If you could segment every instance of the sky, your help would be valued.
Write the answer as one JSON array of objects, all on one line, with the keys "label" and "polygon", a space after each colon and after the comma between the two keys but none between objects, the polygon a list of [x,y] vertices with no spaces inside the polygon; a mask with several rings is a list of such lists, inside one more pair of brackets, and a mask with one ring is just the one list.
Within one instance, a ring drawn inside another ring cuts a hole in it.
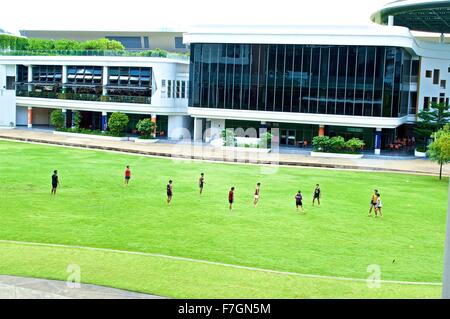
[{"label": "sky", "polygon": [[321,25],[325,24],[336,25],[366,25],[371,23],[370,18],[371,14],[388,2],[393,2],[388,0],[255,0],[134,0],[78,0],[74,1],[60,0],[17,0],[4,2],[0,11],[0,27],[15,32],[22,29],[78,30],[145,31],[156,28],[177,29],[185,30],[190,25],[226,24],[236,25]]}]

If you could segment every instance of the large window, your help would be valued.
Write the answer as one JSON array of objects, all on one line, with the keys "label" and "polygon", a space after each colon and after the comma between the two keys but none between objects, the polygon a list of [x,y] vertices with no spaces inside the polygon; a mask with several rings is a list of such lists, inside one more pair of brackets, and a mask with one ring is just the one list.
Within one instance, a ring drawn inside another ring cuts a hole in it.
[{"label": "large window", "polygon": [[275,45],[253,44],[191,44],[190,88],[190,105],[194,107],[310,113],[361,116],[378,116],[393,117],[404,116],[408,113],[409,91],[409,83],[411,79],[411,56],[402,48],[363,46],[291,45],[279,44]]},{"label": "large window", "polygon": [[33,82],[36,83],[61,83],[62,81],[62,66],[56,66],[36,65],[32,67],[32,72]]},{"label": "large window", "polygon": [[110,67],[108,71],[108,83],[107,87],[108,91],[108,94],[115,95],[126,95],[147,96],[151,96],[151,91],[152,75],[151,68],[127,67]]},{"label": "large window", "polygon": [[69,66],[67,70],[67,82],[69,85],[72,84],[99,85],[103,84],[102,83],[102,77],[103,69],[102,67],[86,66]]},{"label": "large window", "polygon": [[28,82],[28,66],[21,65],[17,65],[17,83],[23,83]]}]

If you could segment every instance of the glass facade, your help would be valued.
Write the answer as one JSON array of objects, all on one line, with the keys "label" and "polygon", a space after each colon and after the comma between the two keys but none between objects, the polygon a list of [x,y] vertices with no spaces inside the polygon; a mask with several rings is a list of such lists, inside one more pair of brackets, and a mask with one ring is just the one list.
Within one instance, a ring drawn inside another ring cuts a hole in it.
[{"label": "glass facade", "polygon": [[411,55],[402,48],[392,47],[357,46],[301,45],[277,44],[209,44],[195,43],[191,45],[190,66],[190,106],[194,107],[303,113],[348,115],[355,116],[400,117],[408,114],[409,83],[411,79]]}]

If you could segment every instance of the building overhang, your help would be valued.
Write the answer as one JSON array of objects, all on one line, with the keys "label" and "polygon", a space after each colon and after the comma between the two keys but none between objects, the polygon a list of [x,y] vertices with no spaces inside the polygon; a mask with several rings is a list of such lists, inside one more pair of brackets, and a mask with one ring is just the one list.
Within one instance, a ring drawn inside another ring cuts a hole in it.
[{"label": "building overhang", "polygon": [[394,17],[394,25],[407,27],[412,30],[418,31],[440,33],[450,33],[450,1],[444,0],[402,0],[389,3],[375,13],[371,17],[372,21],[381,24],[387,24],[389,15]]},{"label": "building overhang", "polygon": [[450,54],[450,44],[434,43],[418,40],[411,33],[408,28],[397,26],[383,26],[374,24],[367,26],[200,26],[191,28],[189,32],[184,34],[184,43],[188,44],[201,43],[261,44],[287,44],[310,45],[361,46],[371,46],[400,47],[405,49],[413,56],[417,56],[441,59],[446,59]]},{"label": "building overhang", "polygon": [[206,108],[188,107],[188,113],[193,117],[216,119],[226,119],[252,121],[293,123],[300,124],[327,125],[352,127],[375,128],[387,128],[392,129],[397,127],[408,122],[408,116],[398,118],[384,117],[351,116],[343,115],[331,115],[321,114],[299,113],[272,112],[245,110],[238,110],[218,109]]},{"label": "building overhang", "polygon": [[99,56],[12,56],[0,55],[0,64],[11,64],[34,65],[63,65],[86,66],[86,65],[93,66],[116,66],[135,67],[139,67],[170,63],[188,65],[189,61],[176,60],[168,58],[152,57],[129,57]]},{"label": "building overhang", "polygon": [[100,102],[73,100],[65,100],[41,98],[16,97],[16,105],[24,107],[50,108],[55,109],[62,109],[86,111],[101,112],[122,112],[134,114],[146,114],[169,115],[187,115],[187,107],[172,107],[142,104],[120,103]]}]

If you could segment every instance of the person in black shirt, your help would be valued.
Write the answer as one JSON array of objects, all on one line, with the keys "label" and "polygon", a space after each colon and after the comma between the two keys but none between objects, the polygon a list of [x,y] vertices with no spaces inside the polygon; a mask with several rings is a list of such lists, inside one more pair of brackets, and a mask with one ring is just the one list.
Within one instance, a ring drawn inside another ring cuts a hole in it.
[{"label": "person in black shirt", "polygon": [[205,182],[204,173],[201,173],[201,175],[199,179],[199,189],[200,195],[202,194]]},{"label": "person in black shirt", "polygon": [[51,194],[57,195],[56,194],[57,188],[59,185],[59,178],[57,174],[57,170],[54,170],[54,172],[52,176],[52,187]]},{"label": "person in black shirt", "polygon": [[319,184],[316,184],[316,187],[313,194],[313,203],[312,203],[314,207],[315,200],[317,199],[318,205],[320,208],[320,202],[321,192]]},{"label": "person in black shirt", "polygon": [[167,204],[170,204],[173,196],[172,184],[172,180],[169,180],[169,182],[166,187],[167,193]]}]

